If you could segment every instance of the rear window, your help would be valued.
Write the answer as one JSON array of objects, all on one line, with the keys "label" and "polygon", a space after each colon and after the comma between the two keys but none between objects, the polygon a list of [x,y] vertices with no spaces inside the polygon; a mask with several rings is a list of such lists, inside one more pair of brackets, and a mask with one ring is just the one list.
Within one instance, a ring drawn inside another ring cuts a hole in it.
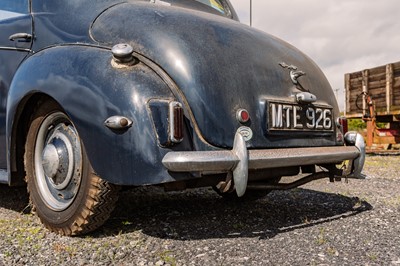
[{"label": "rear window", "polygon": [[225,15],[229,14],[229,11],[228,11],[220,0],[196,0],[196,1],[211,7],[216,10]]}]

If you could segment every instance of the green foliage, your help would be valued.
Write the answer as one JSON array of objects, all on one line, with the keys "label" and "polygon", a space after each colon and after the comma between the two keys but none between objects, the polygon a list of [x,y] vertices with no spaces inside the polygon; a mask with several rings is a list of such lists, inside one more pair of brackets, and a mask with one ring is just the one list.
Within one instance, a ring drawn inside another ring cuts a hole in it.
[{"label": "green foliage", "polygon": [[170,266],[175,266],[176,264],[176,260],[174,256],[170,250],[166,250],[162,252],[161,252],[160,256],[161,260],[162,260],[167,264],[172,265]]},{"label": "green foliage", "polygon": [[[366,128],[367,123],[365,122],[361,119],[347,119],[348,123],[348,130],[351,131],[361,131]],[[381,128],[386,128],[387,124],[388,123],[382,122],[376,122],[377,129],[378,128],[383,129]]]},{"label": "green foliage", "polygon": [[348,119],[348,130],[351,131],[360,131],[366,128],[366,123],[361,119]]},{"label": "green foliage", "polygon": [[381,129],[388,128],[386,127],[388,123],[382,122],[377,122],[376,124],[378,129],[379,128]]}]

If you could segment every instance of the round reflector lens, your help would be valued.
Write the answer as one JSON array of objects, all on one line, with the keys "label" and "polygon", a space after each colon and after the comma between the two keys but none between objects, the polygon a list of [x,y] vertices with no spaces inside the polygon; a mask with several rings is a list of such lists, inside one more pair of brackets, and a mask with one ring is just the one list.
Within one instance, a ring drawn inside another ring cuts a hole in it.
[{"label": "round reflector lens", "polygon": [[239,109],[237,112],[237,120],[241,123],[245,123],[249,121],[250,120],[250,116],[247,110],[243,109]]}]

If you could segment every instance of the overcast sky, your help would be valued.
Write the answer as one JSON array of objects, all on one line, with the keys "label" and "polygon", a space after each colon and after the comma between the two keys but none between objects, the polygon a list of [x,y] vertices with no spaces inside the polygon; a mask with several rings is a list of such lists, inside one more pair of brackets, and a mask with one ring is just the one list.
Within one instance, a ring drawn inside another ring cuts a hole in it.
[{"label": "overcast sky", "polygon": [[[274,35],[294,45],[313,59],[322,69],[330,82],[333,89],[340,89],[337,93],[339,97],[338,102],[342,111],[344,107],[344,73],[353,72],[389,63],[400,61],[400,0],[384,0],[380,1],[366,0],[303,0],[299,1],[291,0],[253,0],[253,27],[257,28]],[[242,23],[249,24],[250,0],[231,0],[237,12]]]}]

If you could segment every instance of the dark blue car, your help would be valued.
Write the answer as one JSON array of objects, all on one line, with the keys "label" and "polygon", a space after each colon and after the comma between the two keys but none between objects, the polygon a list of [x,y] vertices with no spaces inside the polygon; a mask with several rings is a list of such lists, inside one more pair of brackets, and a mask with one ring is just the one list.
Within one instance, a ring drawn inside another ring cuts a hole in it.
[{"label": "dark blue car", "polygon": [[[117,200],[119,187],[158,185],[170,190],[209,186],[225,197],[240,197],[255,190],[289,189],[320,178],[361,178],[365,155],[363,138],[355,132],[347,132],[346,120],[341,118],[334,94],[325,76],[312,60],[292,46],[272,36],[239,23],[236,13],[228,0],[27,0],[0,0],[0,182],[12,185],[27,184],[33,208],[47,228],[64,235],[84,234],[97,228],[108,218]],[[282,176],[296,176],[303,173],[293,183],[279,183]]]}]

